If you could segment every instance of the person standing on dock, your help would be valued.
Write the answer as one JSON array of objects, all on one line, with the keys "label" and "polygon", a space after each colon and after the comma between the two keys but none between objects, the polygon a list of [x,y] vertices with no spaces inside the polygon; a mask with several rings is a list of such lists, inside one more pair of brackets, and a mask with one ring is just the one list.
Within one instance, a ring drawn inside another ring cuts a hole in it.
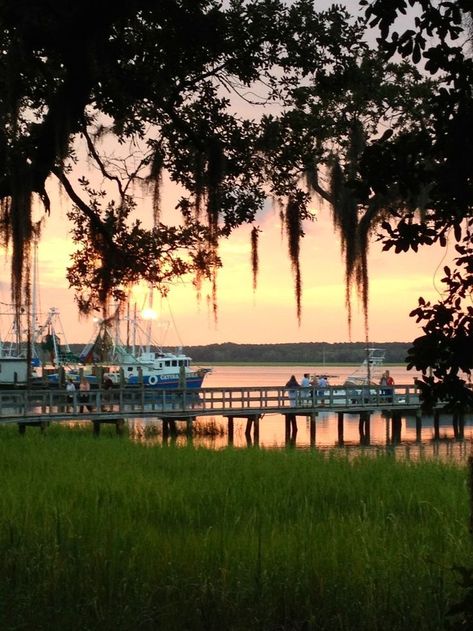
[{"label": "person standing on dock", "polygon": [[301,381],[301,387],[305,389],[302,391],[301,396],[302,403],[307,405],[310,401],[311,396],[310,389],[311,386],[310,377],[309,373],[304,373],[303,377]]},{"label": "person standing on dock", "polygon": [[328,381],[327,376],[323,375],[321,375],[318,380],[318,387],[319,389],[317,393],[319,397],[321,397],[320,403],[321,405],[325,405],[325,401],[324,397],[325,393],[325,388],[327,388],[329,384],[328,385]]},{"label": "person standing on dock", "polygon": [[388,387],[386,389],[386,393],[389,397],[388,401],[391,402],[393,401],[394,386],[395,384],[393,377],[390,374],[389,370],[386,370],[385,373],[386,380],[386,384]]},{"label": "person standing on dock", "polygon": [[102,407],[102,411],[106,412],[107,411],[112,411],[113,407],[112,403],[113,397],[111,390],[113,387],[113,382],[110,377],[106,376],[104,379],[103,384],[104,395],[103,399],[104,404],[109,404],[109,408],[104,405]]},{"label": "person standing on dock", "polygon": [[84,413],[84,407],[86,407],[89,412],[92,411],[92,407],[90,405],[90,400],[89,396],[90,388],[90,384],[88,380],[82,375],[79,386],[80,396],[80,403],[81,403],[79,411],[80,413]]},{"label": "person standing on dock", "polygon": [[72,407],[72,412],[75,412],[74,399],[74,393],[76,390],[75,384],[71,378],[69,378],[68,377],[66,386],[67,396],[67,402],[68,404],[65,411],[70,412]]},{"label": "person standing on dock", "polygon": [[286,387],[288,394],[290,406],[292,407],[296,406],[298,389],[299,389],[299,384],[297,380],[293,374],[291,376],[285,387]]}]

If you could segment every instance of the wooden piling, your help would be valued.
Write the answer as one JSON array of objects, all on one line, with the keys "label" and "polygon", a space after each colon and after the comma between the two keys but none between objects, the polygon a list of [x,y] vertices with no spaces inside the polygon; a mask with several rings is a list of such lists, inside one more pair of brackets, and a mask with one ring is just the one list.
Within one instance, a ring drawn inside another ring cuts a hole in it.
[{"label": "wooden piling", "polygon": [[289,444],[291,436],[291,427],[290,416],[289,414],[285,414],[285,445]]},{"label": "wooden piling", "polygon": [[440,437],[440,430],[439,426],[440,414],[439,410],[435,410],[434,413],[434,439],[439,441]]},{"label": "wooden piling", "polygon": [[371,414],[367,411],[361,411],[359,419],[359,424],[360,444],[370,444],[370,420]]},{"label": "wooden piling", "polygon": [[344,445],[344,413],[342,412],[338,412],[337,417],[338,442],[339,445],[342,446]]},{"label": "wooden piling", "polygon": [[42,420],[40,421],[34,421],[18,422],[17,424],[20,435],[24,435],[26,432],[26,428],[27,426],[34,427],[38,427],[42,433],[49,425],[49,421]]},{"label": "wooden piling", "polygon": [[310,446],[315,448],[316,444],[316,415],[317,414],[313,413],[310,416]]},{"label": "wooden piling", "polygon": [[463,412],[460,412],[459,415],[459,439],[463,440],[465,438],[464,437],[465,416]]},{"label": "wooden piling", "polygon": [[256,414],[253,418],[254,430],[254,442],[255,446],[259,446],[259,426],[260,416]]},{"label": "wooden piling", "polygon": [[[295,444],[298,430],[297,421],[297,416],[293,412],[289,414],[285,414],[285,442],[286,446]],[[315,440],[315,433],[314,438]]]},{"label": "wooden piling", "polygon": [[392,443],[397,444],[401,442],[402,420],[401,414],[398,412],[394,412],[392,418]]},{"label": "wooden piling", "polygon": [[456,412],[454,412],[452,418],[452,422],[454,437],[456,439],[458,439],[459,435],[458,420],[458,413]]},{"label": "wooden piling", "polygon": [[420,410],[416,411],[416,442],[421,442],[422,428],[422,416]]}]

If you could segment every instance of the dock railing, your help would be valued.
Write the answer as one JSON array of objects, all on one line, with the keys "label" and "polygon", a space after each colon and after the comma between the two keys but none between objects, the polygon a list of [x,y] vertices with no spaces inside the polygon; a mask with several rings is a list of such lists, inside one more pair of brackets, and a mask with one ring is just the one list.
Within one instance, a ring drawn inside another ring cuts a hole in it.
[{"label": "dock railing", "polygon": [[406,409],[419,407],[419,389],[414,385],[397,385],[393,387],[370,386],[360,387],[331,386],[322,389],[314,387],[289,390],[283,386],[208,388],[188,390],[164,390],[139,387],[129,387],[92,390],[86,393],[76,391],[72,393],[62,389],[17,389],[0,391],[0,423],[18,419],[31,420],[41,417],[52,420],[73,419],[87,415],[87,418],[103,418],[108,416],[135,417],[169,417],[243,414],[248,413],[274,413],[289,414],[294,412],[312,414],[325,410],[344,411],[387,409]]}]

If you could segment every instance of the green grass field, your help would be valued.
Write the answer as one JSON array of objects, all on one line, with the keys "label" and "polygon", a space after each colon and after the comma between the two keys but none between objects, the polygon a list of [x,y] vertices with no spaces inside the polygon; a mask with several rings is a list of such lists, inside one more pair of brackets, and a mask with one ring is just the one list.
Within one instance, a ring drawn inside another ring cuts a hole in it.
[{"label": "green grass field", "polygon": [[2,486],[0,497],[0,629],[54,629],[272,630],[443,630],[449,606],[461,597],[453,564],[470,565],[472,548],[468,528],[469,511],[466,467],[435,462],[397,462],[388,456],[353,460],[314,452],[246,450],[217,451],[149,446],[118,438],[108,430],[95,440],[89,429],[66,429],[54,426],[43,435],[32,429],[23,438],[12,428],[0,427],[0,467]]}]

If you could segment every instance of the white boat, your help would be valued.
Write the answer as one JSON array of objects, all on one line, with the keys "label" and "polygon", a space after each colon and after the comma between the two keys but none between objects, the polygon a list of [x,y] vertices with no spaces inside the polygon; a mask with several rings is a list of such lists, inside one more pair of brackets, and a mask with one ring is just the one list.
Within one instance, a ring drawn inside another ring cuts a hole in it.
[{"label": "white boat", "polygon": [[367,356],[361,364],[352,374],[348,376],[343,385],[357,387],[369,385],[379,385],[384,368],[385,354],[385,350],[380,348],[367,348]]},{"label": "white boat", "polygon": [[[160,389],[196,389],[201,388],[205,375],[211,371],[207,368],[192,368],[192,359],[179,348],[174,352],[166,351],[161,347],[150,342],[150,332],[144,332],[136,318],[132,322],[134,343],[127,346],[121,342],[118,326],[111,333],[109,323],[100,323],[99,332],[92,341],[85,347],[80,356],[81,362],[86,365],[90,364],[103,367],[104,382],[108,377],[114,385],[122,383],[126,385],[135,386],[142,384],[147,388]],[[136,338],[139,333],[143,333],[147,337],[145,344],[136,344]]]}]

